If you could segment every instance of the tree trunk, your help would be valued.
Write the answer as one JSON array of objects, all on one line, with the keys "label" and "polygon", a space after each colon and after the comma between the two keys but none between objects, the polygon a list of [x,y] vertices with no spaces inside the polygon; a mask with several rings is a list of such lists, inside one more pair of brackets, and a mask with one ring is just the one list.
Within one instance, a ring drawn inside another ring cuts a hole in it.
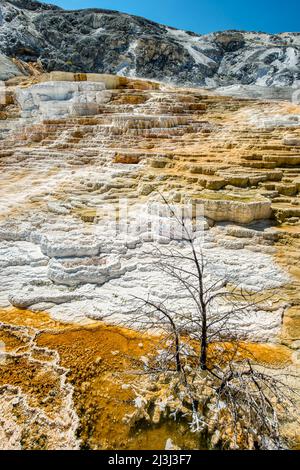
[{"label": "tree trunk", "polygon": [[177,333],[175,335],[176,353],[175,351],[176,363],[176,368],[177,372],[181,372],[181,368],[180,353],[179,339]]},{"label": "tree trunk", "polygon": [[206,319],[203,319],[202,328],[201,342],[200,361],[200,366],[201,370],[207,370],[207,336]]}]

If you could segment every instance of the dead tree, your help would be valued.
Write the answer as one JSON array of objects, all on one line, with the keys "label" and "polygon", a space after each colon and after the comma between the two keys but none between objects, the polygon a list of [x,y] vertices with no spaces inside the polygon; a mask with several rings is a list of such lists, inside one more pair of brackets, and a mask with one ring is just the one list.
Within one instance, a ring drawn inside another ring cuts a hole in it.
[{"label": "dead tree", "polygon": [[[284,406],[294,409],[295,402],[294,393],[280,370],[265,370],[251,355],[244,344],[239,326],[251,311],[260,307],[262,303],[274,297],[274,292],[249,292],[225,278],[218,279],[210,282],[206,281],[207,262],[200,247],[196,246],[194,236],[187,227],[184,218],[180,218],[164,198],[163,198],[171,213],[181,227],[183,235],[182,240],[187,249],[186,251],[179,250],[176,246],[162,248],[156,245],[151,248],[151,255],[155,260],[155,266],[165,277],[174,281],[174,291],[179,294],[184,292],[189,301],[189,307],[184,309],[174,302],[170,304],[167,298],[159,301],[149,294],[146,298],[133,296],[134,308],[129,309],[130,319],[125,322],[126,326],[138,328],[144,331],[157,330],[161,333],[160,346],[164,353],[158,355],[144,367],[144,374],[153,374],[157,377],[172,373],[178,378],[178,389],[183,387],[185,399],[191,404],[190,423],[192,430],[207,433],[214,437],[215,444],[235,448],[281,448],[284,444],[280,435],[280,410]],[[230,424],[231,434],[227,439],[222,420]],[[218,440],[217,429],[223,429]],[[217,428],[211,424],[217,421]]]},{"label": "dead tree", "polygon": [[[205,277],[208,263],[203,254],[201,247],[197,247],[193,234],[187,226],[184,217],[180,217],[162,195],[165,205],[169,208],[171,216],[181,228],[182,240],[188,246],[188,252],[184,253],[174,246],[161,248],[157,244],[152,246],[148,252],[154,259],[154,269],[158,269],[165,278],[173,279],[176,291],[186,293],[192,305],[187,312],[179,311],[174,303],[170,306],[167,301],[154,299],[149,294],[147,298],[134,296],[135,303],[135,310],[131,310],[131,319],[127,324],[149,329],[154,327],[169,331],[174,340],[176,365],[178,371],[182,370],[180,359],[180,337],[187,334],[199,343],[199,367],[203,370],[208,370],[208,349],[210,344],[230,340],[235,345],[240,342],[239,325],[251,310],[259,308],[263,303],[275,296],[273,291],[260,291],[250,292],[241,287],[238,282],[234,283],[226,278],[219,278],[212,282],[206,281]],[[235,321],[235,328],[231,326]]]}]

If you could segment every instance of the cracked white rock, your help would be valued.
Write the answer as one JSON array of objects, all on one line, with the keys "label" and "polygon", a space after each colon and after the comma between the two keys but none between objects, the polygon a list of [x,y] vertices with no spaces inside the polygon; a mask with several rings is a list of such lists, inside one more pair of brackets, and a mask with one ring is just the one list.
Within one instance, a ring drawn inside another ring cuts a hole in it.
[{"label": "cracked white rock", "polygon": [[49,119],[59,117],[63,118],[71,116],[81,116],[95,114],[99,113],[99,106],[104,103],[110,100],[111,92],[105,89],[105,83],[97,82],[79,82],[57,81],[53,82],[49,81],[36,84],[27,88],[21,88],[17,90],[16,98],[22,110],[22,117],[27,118]]}]

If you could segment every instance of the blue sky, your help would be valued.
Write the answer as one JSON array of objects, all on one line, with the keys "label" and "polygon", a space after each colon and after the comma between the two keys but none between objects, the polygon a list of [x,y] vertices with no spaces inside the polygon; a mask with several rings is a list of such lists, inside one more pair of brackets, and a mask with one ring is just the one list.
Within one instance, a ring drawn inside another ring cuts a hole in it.
[{"label": "blue sky", "polygon": [[164,24],[201,33],[231,29],[238,29],[254,31],[262,31],[274,33],[286,31],[300,32],[300,0],[294,0],[194,0],[52,0],[46,0],[46,3],[52,3],[67,9],[74,9],[94,7],[112,9],[142,16]]}]

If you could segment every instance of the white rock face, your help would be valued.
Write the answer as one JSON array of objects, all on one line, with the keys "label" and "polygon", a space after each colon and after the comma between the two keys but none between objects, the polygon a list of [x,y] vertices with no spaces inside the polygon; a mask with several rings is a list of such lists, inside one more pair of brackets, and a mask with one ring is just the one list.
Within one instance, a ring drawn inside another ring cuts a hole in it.
[{"label": "white rock face", "polygon": [[[77,233],[75,231],[67,236],[62,233],[55,233],[47,235],[42,234],[39,241],[42,253],[49,257],[56,258],[80,257],[89,256],[95,256],[99,254],[100,250],[100,242],[95,236],[85,236],[81,233]],[[38,239],[40,235],[35,234],[34,238]]]},{"label": "white rock face", "polygon": [[100,106],[110,100],[111,92],[105,89],[105,82],[80,82],[58,81],[51,81],[37,84],[27,88],[19,88],[15,96],[22,110],[22,117],[26,118],[47,119],[63,118],[71,116],[80,116],[98,114]]},{"label": "white rock face", "polygon": [[286,87],[278,82],[278,84],[274,83],[274,85],[270,87],[262,85],[254,84],[245,85],[238,84],[223,86],[216,88],[216,93],[225,96],[231,96],[244,98],[245,97],[256,99],[267,99],[265,100],[274,99],[282,99],[291,100],[294,92],[298,89],[297,81],[293,87]]},{"label": "white rock face", "polygon": [[111,279],[118,278],[125,274],[127,271],[131,271],[137,268],[135,264],[123,266],[118,258],[109,256],[110,257],[86,258],[70,258],[72,259],[65,258],[62,260],[53,260],[49,263],[48,274],[49,279],[58,284],[73,286],[84,284],[96,284],[100,285],[104,284]]},{"label": "white rock face", "polygon": [[[34,221],[27,220],[27,230],[25,234],[20,223],[19,237],[34,241],[0,241],[0,263],[2,267],[0,274],[1,291],[0,305],[4,307],[10,304],[20,308],[29,308],[33,310],[47,309],[54,318],[64,321],[87,322],[91,319],[104,319],[109,322],[120,322],[127,321],[134,306],[133,296],[147,298],[149,294],[153,299],[166,302],[174,312],[179,308],[190,312],[194,307],[188,292],[180,291],[176,282],[162,273],[156,266],[157,259],[153,254],[154,247],[161,246],[162,237],[168,249],[176,250],[186,257],[189,253],[188,246],[183,242],[160,236],[153,244],[148,244],[144,225],[140,229],[140,235],[115,235],[109,222],[105,226],[94,227],[94,234],[85,235],[85,224],[69,225],[69,231],[59,232],[58,227],[63,223],[63,215],[59,215],[56,223],[46,229],[48,245],[45,241],[45,235],[31,225]],[[263,232],[226,224],[198,233],[198,240],[207,261],[206,284],[210,285],[220,279],[225,279],[231,283],[239,283],[243,288],[255,291],[283,285],[289,279],[266,252],[269,247],[271,233],[267,230]],[[280,330],[283,306],[273,309],[268,305],[264,305],[259,309],[247,310],[247,315],[238,321],[241,337],[257,341],[274,341]],[[250,249],[261,245],[261,250],[254,252]],[[5,232],[5,223],[2,223],[2,239]],[[221,313],[227,305],[219,305]],[[18,238],[18,234],[14,232],[14,239]]]},{"label": "white rock face", "polygon": [[39,266],[44,266],[48,264],[49,259],[42,254],[40,248],[27,242],[19,241],[15,243],[9,242],[4,242],[1,247],[0,256],[0,268],[5,268],[11,266],[19,266],[30,265],[34,267]]},{"label": "white rock face", "polygon": [[245,114],[249,123],[254,126],[261,128],[271,128],[278,127],[295,128],[299,127],[300,123],[300,116],[299,112],[291,114],[284,114],[277,109],[274,103],[272,114],[266,113],[262,110],[258,111],[254,110]]}]

